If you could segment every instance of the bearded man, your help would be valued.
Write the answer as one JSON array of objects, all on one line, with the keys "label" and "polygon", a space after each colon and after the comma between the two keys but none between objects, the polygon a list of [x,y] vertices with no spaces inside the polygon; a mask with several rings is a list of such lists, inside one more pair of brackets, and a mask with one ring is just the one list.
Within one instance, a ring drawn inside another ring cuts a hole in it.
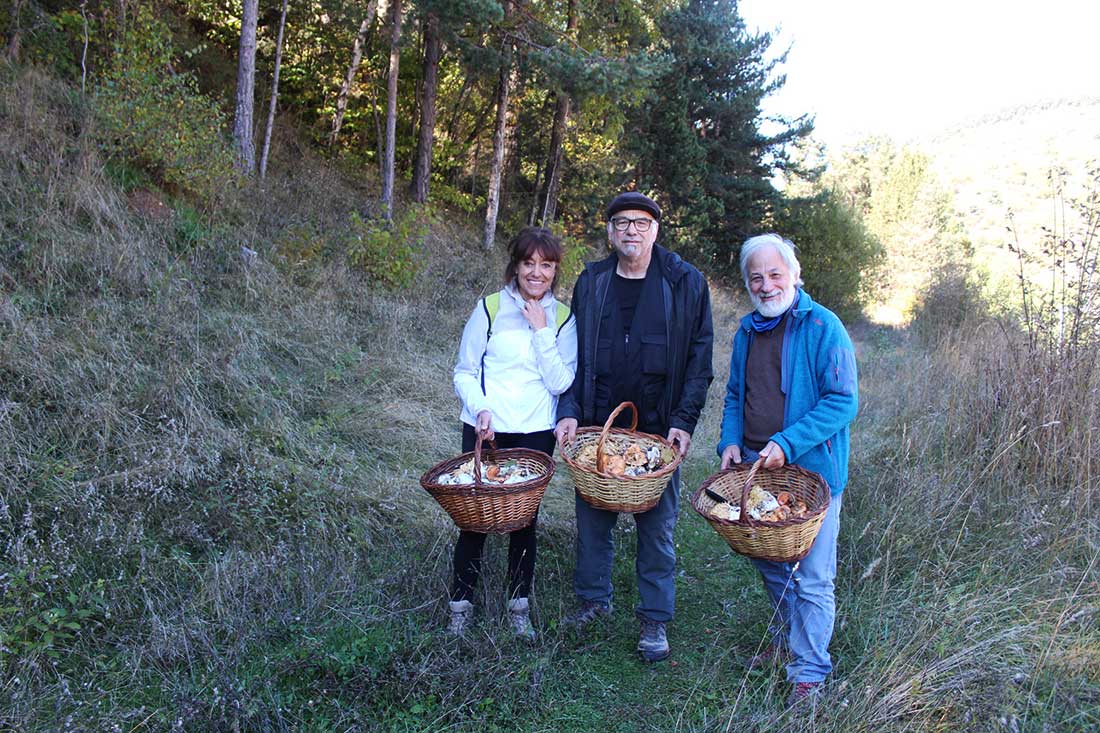
[{"label": "bearded man", "polygon": [[843,490],[848,480],[849,426],[858,408],[857,372],[853,345],[840,319],[802,290],[801,269],[792,243],[774,233],[747,239],[739,255],[742,275],[755,311],[743,318],[734,338],[718,451],[722,468],[763,457],[765,471],[791,463],[821,474],[830,486],[831,500],[823,525],[807,557],[797,563],[779,563],[754,559],[774,609],[771,642],[765,652],[749,660],[750,668],[789,658],[785,672],[793,687],[787,703],[792,705],[816,694],[833,667],[828,649],[835,619],[834,579],[836,572],[836,549]]}]

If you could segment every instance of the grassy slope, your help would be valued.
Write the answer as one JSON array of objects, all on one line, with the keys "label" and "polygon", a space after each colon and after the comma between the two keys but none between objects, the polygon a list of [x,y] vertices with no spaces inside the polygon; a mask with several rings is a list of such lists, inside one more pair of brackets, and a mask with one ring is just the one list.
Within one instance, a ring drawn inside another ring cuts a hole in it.
[{"label": "grassy slope", "polygon": [[[1066,202],[1082,196],[1093,176],[1085,173],[1100,163],[1100,139],[1094,134],[1100,122],[1100,98],[1092,97],[1013,109],[958,126],[917,144],[931,155],[941,179],[953,194],[957,208],[980,258],[996,278],[1012,277],[1017,262],[1004,246],[1017,241],[1026,245],[1042,241],[1043,229],[1075,233],[1081,218]],[[1055,187],[1063,193],[1066,201],[1055,201]],[[1051,170],[1060,170],[1063,176],[1051,178]]]},{"label": "grassy slope", "polygon": [[[542,637],[532,648],[513,643],[500,621],[504,542],[490,541],[478,603],[486,613],[472,638],[455,642],[441,634],[453,526],[415,483],[421,470],[458,449],[457,406],[447,377],[462,324],[479,293],[494,285],[501,262],[484,260],[463,228],[435,221],[423,246],[425,268],[406,293],[378,291],[330,257],[298,266],[291,256],[313,237],[335,248],[349,211],[367,206],[357,188],[306,156],[280,161],[266,192],[248,191],[211,220],[152,222],[135,215],[105,176],[78,100],[47,78],[21,72],[0,83],[0,176],[0,528],[5,640],[0,688],[0,730],[685,730],[1082,730],[1100,725],[1097,528],[1088,507],[1043,507],[1044,486],[1005,487],[1002,466],[1027,455],[990,412],[981,364],[962,350],[929,355],[886,331],[861,334],[862,400],[839,555],[837,671],[828,709],[793,720],[779,709],[786,689],[780,672],[743,673],[739,662],[761,644],[768,616],[763,594],[746,561],[733,555],[684,501],[676,536],[681,562],[673,661],[647,668],[634,655],[632,523],[624,517],[617,530],[616,615],[600,629],[581,636],[556,627],[571,601],[572,496],[563,474],[551,486],[543,509],[535,615]],[[716,290],[716,381],[683,478],[693,488],[710,472],[736,299]],[[260,263],[248,266],[237,254],[242,242],[261,252]],[[1081,489],[1094,502],[1095,483]]]}]

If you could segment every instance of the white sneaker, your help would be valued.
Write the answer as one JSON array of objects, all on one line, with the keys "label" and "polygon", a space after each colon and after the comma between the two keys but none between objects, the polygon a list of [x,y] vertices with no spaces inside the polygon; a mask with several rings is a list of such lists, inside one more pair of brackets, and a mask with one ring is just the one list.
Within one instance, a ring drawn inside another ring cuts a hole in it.
[{"label": "white sneaker", "polygon": [[510,623],[516,636],[521,638],[526,641],[534,641],[536,637],[536,633],[531,623],[530,616],[529,598],[523,597],[510,600],[508,603],[508,613]]},{"label": "white sneaker", "polygon": [[448,633],[455,636],[462,636],[469,626],[472,621],[473,613],[473,605],[469,600],[449,601],[450,613],[450,618],[447,629]]}]

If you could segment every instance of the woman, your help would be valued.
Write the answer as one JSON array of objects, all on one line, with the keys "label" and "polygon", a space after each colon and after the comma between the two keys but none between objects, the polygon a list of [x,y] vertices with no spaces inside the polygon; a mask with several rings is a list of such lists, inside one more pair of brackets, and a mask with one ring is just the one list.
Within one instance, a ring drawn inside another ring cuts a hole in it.
[{"label": "woman", "polygon": [[[478,302],[465,327],[454,372],[455,390],[462,403],[463,452],[473,451],[478,434],[485,440],[495,439],[498,448],[530,448],[552,455],[555,443],[553,431],[558,395],[571,386],[576,368],[576,326],[568,308],[557,302],[552,293],[557,284],[563,249],[561,241],[545,228],[526,227],[510,241],[504,289]],[[508,563],[509,618],[516,635],[532,641],[535,636],[528,611],[536,554],[536,519],[528,526],[510,533]],[[474,615],[471,597],[479,575],[485,534],[461,530],[454,553],[449,632],[462,635]]]}]

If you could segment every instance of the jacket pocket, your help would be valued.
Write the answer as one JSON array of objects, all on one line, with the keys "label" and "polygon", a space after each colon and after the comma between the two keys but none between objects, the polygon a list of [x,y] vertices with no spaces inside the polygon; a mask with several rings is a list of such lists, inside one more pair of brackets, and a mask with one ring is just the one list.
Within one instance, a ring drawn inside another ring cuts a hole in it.
[{"label": "jacket pocket", "polygon": [[642,372],[646,374],[668,374],[668,363],[667,342],[665,336],[647,335],[641,335],[641,364]]},{"label": "jacket pocket", "polygon": [[610,375],[611,371],[611,362],[612,340],[602,338],[597,340],[595,358],[595,373],[602,376]]},{"label": "jacket pocket", "polygon": [[831,475],[827,475],[826,478],[831,491],[835,489],[839,483],[839,469],[835,447],[833,444],[833,439],[826,439],[825,448],[828,461],[829,471]]}]

